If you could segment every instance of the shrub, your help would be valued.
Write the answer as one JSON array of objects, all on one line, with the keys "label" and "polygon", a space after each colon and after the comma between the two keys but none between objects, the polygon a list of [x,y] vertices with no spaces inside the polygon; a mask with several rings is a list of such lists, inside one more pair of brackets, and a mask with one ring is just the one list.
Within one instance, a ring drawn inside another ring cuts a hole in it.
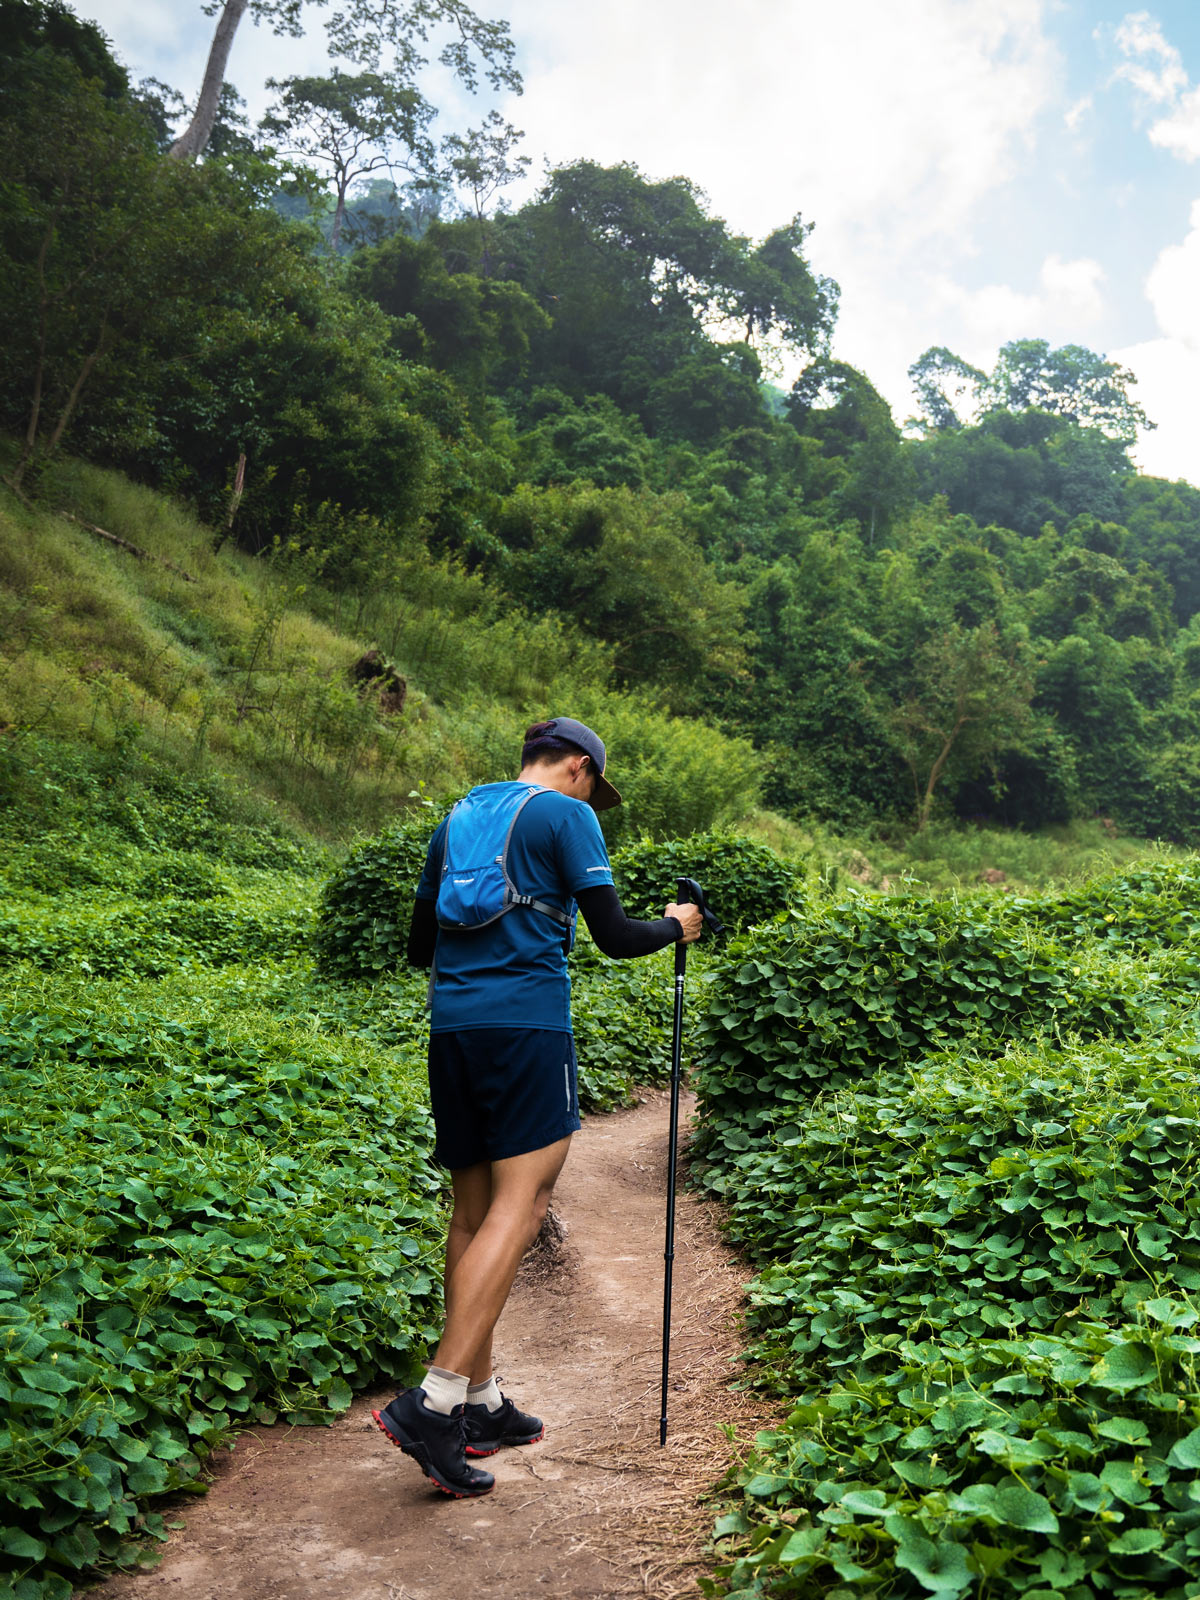
[{"label": "shrub", "polygon": [[1151,1045],[1015,1050],[998,1060],[967,1053],[819,1097],[805,1118],[762,1147],[722,1152],[708,1182],[731,1203],[734,1234],[767,1268],[753,1293],[750,1323],[763,1377],[799,1398],[736,1476],[743,1501],[717,1528],[743,1541],[720,1575],[736,1593],[812,1600],[837,1592],[1017,1596],[1159,1595],[1185,1600],[1200,1538],[1200,1512],[1192,1492],[1200,1459],[1200,1398],[1195,1371],[1200,1311],[1200,1108],[1193,1063],[1198,1047],[1191,1029]]},{"label": "shrub", "polygon": [[714,966],[697,1036],[703,1063],[696,1083],[704,1106],[699,1148],[744,1148],[764,1131],[794,1119],[819,1086],[840,1086],[974,1036],[994,1041],[1063,1028],[1085,1036],[1130,1032],[1137,1016],[1130,978],[1091,958],[1084,966],[1054,944],[1029,935],[1018,920],[983,904],[855,897],[816,913],[793,909],[785,923],[761,927],[732,944]]},{"label": "shrub", "polygon": [[47,970],[80,969],[98,977],[159,976],[187,964],[219,965],[306,952],[312,939],[312,916],[307,904],[295,905],[294,893],[282,906],[278,893],[260,898],[244,893],[236,905],[224,900],[162,900],[151,906],[74,904],[57,898],[37,904],[23,903],[16,917],[0,913],[0,967],[26,961]]},{"label": "shrub", "polygon": [[284,828],[275,812],[228,780],[218,776],[190,777],[177,772],[138,747],[134,734],[107,748],[25,734],[0,742],[0,832],[6,839],[38,842],[67,868],[73,854],[79,865],[63,882],[97,882],[88,858],[99,847],[131,844],[147,850],[206,856],[236,866],[272,870],[305,869],[311,856]]},{"label": "shrub", "polygon": [[107,1004],[74,1003],[0,1011],[0,1099],[10,1109],[0,1120],[0,1359],[6,1399],[4,1466],[0,1484],[0,1590],[34,1600],[68,1600],[75,1573],[98,1562],[131,1562],[128,1536],[162,1532],[161,1518],[138,1510],[147,1497],[196,1484],[199,1461],[238,1427],[254,1421],[311,1420],[348,1406],[352,1388],[383,1375],[404,1378],[416,1346],[435,1335],[438,1182],[428,1163],[429,1131],[414,1064],[314,1030],[307,1018],[288,1026],[261,1012],[182,1023],[162,1021],[115,992]]},{"label": "shrub", "polygon": [[1098,877],[1055,897],[1014,903],[1014,912],[1065,942],[1081,945],[1102,944],[1105,949],[1146,954],[1193,941],[1200,933],[1200,863],[1193,859],[1150,863]]},{"label": "shrub", "polygon": [[203,858],[177,853],[172,858],[159,861],[142,873],[134,886],[134,892],[140,899],[157,900],[167,897],[185,897],[195,901],[225,896],[228,892],[221,882],[212,864]]},{"label": "shrub", "polygon": [[747,741],[726,736],[700,722],[670,716],[651,703],[623,696],[593,694],[582,694],[570,712],[595,728],[605,742],[611,779],[623,795],[624,805],[601,816],[610,849],[630,838],[673,839],[734,823],[757,803],[761,779],[761,758]]},{"label": "shrub", "polygon": [[415,891],[422,871],[434,823],[425,811],[393,824],[354,850],[328,880],[322,892],[317,923],[316,944],[319,969],[326,975],[345,979],[372,978],[397,969],[403,962]]},{"label": "shrub", "polygon": [[585,941],[581,941],[578,957],[572,961],[572,1012],[578,1064],[580,1103],[585,1111],[605,1111],[634,1102],[636,1084],[662,1082],[670,1076],[672,979],[663,958],[617,961],[602,957]]},{"label": "shrub", "polygon": [[771,848],[734,832],[712,830],[685,838],[656,842],[647,839],[621,846],[613,855],[614,879],[626,910],[633,916],[643,918],[661,917],[663,906],[677,899],[677,879],[688,876],[699,881],[708,901],[727,928],[740,929],[770,920],[785,909],[801,875],[798,867],[781,859]]}]

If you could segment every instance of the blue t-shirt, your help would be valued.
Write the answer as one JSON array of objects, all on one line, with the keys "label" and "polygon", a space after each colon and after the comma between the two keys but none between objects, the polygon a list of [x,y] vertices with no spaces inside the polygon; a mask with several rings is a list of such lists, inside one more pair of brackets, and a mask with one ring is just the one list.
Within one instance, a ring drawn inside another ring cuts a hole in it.
[{"label": "blue t-shirt", "polygon": [[[566,962],[565,929],[557,920],[530,907],[517,906],[486,927],[462,932],[438,928],[430,1030],[440,1032],[487,1027],[532,1027],[570,1033],[570,981]],[[508,871],[517,891],[545,901],[575,919],[575,895],[583,889],[614,883],[607,852],[595,811],[584,802],[550,789],[537,792],[518,816],[509,846]],[[447,819],[443,819],[431,840],[417,894],[418,898],[436,900],[441,873]],[[514,782],[482,786],[471,793],[492,795],[502,790],[520,791],[529,786]]]}]

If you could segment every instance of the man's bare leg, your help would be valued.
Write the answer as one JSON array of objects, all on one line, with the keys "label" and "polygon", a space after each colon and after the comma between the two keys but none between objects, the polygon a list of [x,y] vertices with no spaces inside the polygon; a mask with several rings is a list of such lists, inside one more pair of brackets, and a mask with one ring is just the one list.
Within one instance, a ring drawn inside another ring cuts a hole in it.
[{"label": "man's bare leg", "polygon": [[432,1365],[467,1376],[473,1384],[485,1382],[491,1375],[491,1346],[493,1330],[506,1301],[522,1257],[540,1229],[554,1187],[570,1146],[570,1135],[541,1150],[453,1172],[454,1210],[447,1247],[446,1322]]},{"label": "man's bare leg", "polygon": [[[492,1164],[486,1161],[468,1168],[451,1170],[453,1206],[447,1241],[443,1280],[445,1305],[450,1301],[450,1281],[461,1258],[485,1220],[492,1198]],[[489,1337],[472,1371],[464,1374],[473,1385],[485,1382],[491,1375],[491,1341]]]}]

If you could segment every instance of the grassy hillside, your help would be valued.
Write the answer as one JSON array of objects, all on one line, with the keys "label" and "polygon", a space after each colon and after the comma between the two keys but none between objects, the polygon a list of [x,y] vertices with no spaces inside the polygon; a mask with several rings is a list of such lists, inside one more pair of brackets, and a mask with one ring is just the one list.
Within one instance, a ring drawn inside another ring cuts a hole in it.
[{"label": "grassy hillside", "polygon": [[[623,835],[673,836],[731,822],[774,847],[869,889],[969,890],[999,872],[991,892],[1038,890],[1161,852],[1095,818],[1031,833],[946,822],[913,836],[894,827],[842,835],[826,823],[805,825],[756,808],[760,764],[748,745],[698,722],[672,718],[651,700],[612,689],[607,649],[552,621],[524,616],[476,575],[415,545],[396,547],[385,571],[331,571],[303,544],[252,558],[227,545],[215,551],[213,532],[172,500],[114,473],[66,459],[47,472],[36,508],[0,488],[0,723],[11,739],[25,731],[106,748],[139,749],[191,778],[223,777],[222,804],[330,843],[377,827],[422,797],[439,801],[511,770],[519,728],[530,718],[567,710],[593,718],[604,732],[628,802],[616,820]],[[368,649],[377,649],[404,682],[402,707],[377,684],[356,689],[350,671]],[[120,546],[88,529],[87,522],[125,542]]]},{"label": "grassy hillside", "polygon": [[[652,701],[612,691],[606,650],[552,619],[525,617],[479,578],[420,546],[397,544],[377,571],[333,570],[301,540],[253,559],[228,546],[214,550],[214,533],[164,496],[81,462],[64,462],[45,476],[36,508],[0,489],[0,724],[110,745],[135,741],[184,772],[223,772],[314,834],[329,839],[374,827],[420,794],[439,799],[510,772],[522,725],[556,711],[594,718],[603,728],[630,804],[619,820],[628,831],[687,831],[740,817],[757,797],[758,775],[751,747],[701,724],[672,719]],[[356,686],[351,668],[373,648],[396,676]]]},{"label": "grassy hillside", "polygon": [[[513,622],[500,617],[492,649],[482,652],[487,597],[467,577],[415,555],[397,561],[404,599],[387,605],[322,589],[302,549],[280,549],[269,559],[250,559],[229,548],[214,553],[212,533],[169,500],[109,472],[71,463],[59,471],[45,499],[148,553],[144,560],[47,508],[29,509],[6,495],[0,514],[0,602],[5,640],[0,715],[8,724],[88,737],[102,743],[139,736],[182,768],[221,768],[320,834],[375,822],[423,782],[437,794],[480,772],[511,729],[514,708],[553,691],[558,673],[576,666],[583,681],[602,681],[602,660],[579,661],[548,628],[531,628],[514,650]],[[357,694],[348,673],[366,648],[381,644],[407,675],[418,671],[438,696],[410,683],[400,714],[382,711],[378,693]],[[489,684],[468,724],[449,709],[483,680]]]}]

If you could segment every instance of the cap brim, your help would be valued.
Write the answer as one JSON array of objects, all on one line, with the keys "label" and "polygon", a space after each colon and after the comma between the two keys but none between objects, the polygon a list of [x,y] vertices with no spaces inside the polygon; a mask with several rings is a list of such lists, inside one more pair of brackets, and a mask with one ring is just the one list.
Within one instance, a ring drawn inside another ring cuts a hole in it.
[{"label": "cap brim", "polygon": [[594,791],[589,802],[593,809],[599,812],[616,807],[622,803],[622,797],[613,785],[601,774],[597,774]]}]

